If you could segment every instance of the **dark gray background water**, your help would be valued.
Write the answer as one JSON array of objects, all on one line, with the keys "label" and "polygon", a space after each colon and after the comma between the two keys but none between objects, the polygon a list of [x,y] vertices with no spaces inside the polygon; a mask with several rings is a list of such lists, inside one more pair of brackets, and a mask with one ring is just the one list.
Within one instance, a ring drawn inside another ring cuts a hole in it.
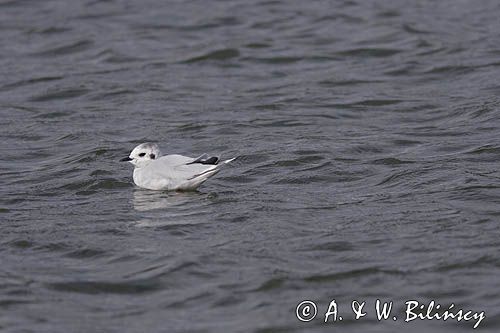
[{"label": "dark gray background water", "polygon": [[[0,261],[0,327],[6,332],[393,332],[470,332],[474,323],[426,321],[403,322],[404,301],[412,299],[487,312],[480,326],[481,332],[497,332],[500,325],[500,244],[498,224],[500,212],[499,132],[500,102],[500,5],[498,1],[110,1],[1,1],[0,8],[0,109],[1,116],[0,201],[1,236]],[[132,184],[132,166],[116,162],[143,141],[157,141],[166,153],[240,155],[240,159],[194,193],[162,193],[140,190]],[[394,300],[399,321],[377,322],[372,309],[376,299]],[[315,300],[320,308],[317,320],[303,324],[295,318],[295,306],[303,299]],[[341,323],[321,323],[330,299],[336,299],[346,319]],[[368,301],[366,318],[354,322],[348,306],[353,299]]]}]

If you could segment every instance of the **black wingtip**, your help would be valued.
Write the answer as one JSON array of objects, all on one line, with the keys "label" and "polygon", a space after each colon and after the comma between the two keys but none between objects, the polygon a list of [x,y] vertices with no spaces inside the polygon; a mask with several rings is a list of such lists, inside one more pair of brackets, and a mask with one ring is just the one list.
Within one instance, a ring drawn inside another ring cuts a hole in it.
[{"label": "black wingtip", "polygon": [[193,164],[198,163],[196,164],[213,165],[217,165],[219,161],[219,158],[214,156],[207,159],[199,160],[199,159],[189,163],[186,164],[190,165],[188,164]]},{"label": "black wingtip", "polygon": [[202,164],[217,165],[218,161],[219,163],[219,158],[217,157],[211,157],[206,160],[202,161]]}]

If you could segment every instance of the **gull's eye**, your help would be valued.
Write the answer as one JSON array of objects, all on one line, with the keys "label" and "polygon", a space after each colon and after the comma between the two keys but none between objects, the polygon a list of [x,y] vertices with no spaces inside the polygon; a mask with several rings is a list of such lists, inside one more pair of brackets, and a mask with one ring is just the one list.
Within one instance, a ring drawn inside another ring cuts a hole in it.
[{"label": "gull's eye", "polygon": [[143,157],[147,154],[145,153],[141,153],[137,156],[142,157]]},{"label": "gull's eye", "polygon": [[151,154],[148,156],[152,159],[155,159],[155,154]]}]

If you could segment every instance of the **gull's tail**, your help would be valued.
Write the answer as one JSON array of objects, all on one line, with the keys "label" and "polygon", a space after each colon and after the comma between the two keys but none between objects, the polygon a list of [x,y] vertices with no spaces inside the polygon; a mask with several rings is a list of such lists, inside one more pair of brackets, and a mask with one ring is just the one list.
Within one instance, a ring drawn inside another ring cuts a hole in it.
[{"label": "gull's tail", "polygon": [[232,158],[227,160],[222,161],[223,164],[226,164],[231,162],[237,159],[237,157]]}]

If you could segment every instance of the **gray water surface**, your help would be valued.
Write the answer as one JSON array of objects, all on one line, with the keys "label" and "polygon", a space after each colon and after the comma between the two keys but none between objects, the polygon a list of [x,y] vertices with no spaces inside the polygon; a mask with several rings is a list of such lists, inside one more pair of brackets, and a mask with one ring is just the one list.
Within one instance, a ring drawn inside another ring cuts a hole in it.
[{"label": "gray water surface", "polygon": [[[0,0],[0,241],[0,328],[5,332],[395,332],[471,332],[473,322],[415,320],[404,324],[405,301],[413,299],[487,313],[479,331],[496,333],[500,327],[500,174],[498,167],[500,160],[500,4],[496,1],[108,1],[56,1]],[[138,189],[132,182],[132,165],[117,162],[143,141],[157,141],[164,152],[197,156],[204,152],[240,158],[194,193],[163,193]],[[307,299],[318,303],[318,318],[302,323],[294,316],[297,303]],[[377,321],[372,307],[375,300],[394,301],[396,320]],[[343,322],[323,324],[324,314],[332,298],[338,302]],[[352,300],[366,300],[368,315],[356,322],[349,305]]]}]

